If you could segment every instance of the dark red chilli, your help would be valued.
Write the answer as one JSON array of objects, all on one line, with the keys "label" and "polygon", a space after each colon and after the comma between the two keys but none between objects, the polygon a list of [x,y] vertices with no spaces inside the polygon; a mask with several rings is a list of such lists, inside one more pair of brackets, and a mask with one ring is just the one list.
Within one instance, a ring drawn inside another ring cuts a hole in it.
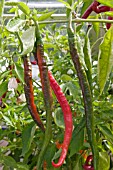
[{"label": "dark red chilli", "polygon": [[94,170],[94,168],[92,164],[93,158],[93,156],[91,155],[89,155],[86,160],[85,164],[83,165],[83,169],[86,170]]},{"label": "dark red chilli", "polygon": [[26,100],[28,107],[30,113],[32,117],[36,123],[42,130],[43,131],[45,131],[44,126],[41,120],[36,106],[34,102],[34,95],[33,91],[32,78],[32,69],[31,64],[28,57],[26,55],[24,58],[24,77],[25,83],[24,88],[26,99]]}]

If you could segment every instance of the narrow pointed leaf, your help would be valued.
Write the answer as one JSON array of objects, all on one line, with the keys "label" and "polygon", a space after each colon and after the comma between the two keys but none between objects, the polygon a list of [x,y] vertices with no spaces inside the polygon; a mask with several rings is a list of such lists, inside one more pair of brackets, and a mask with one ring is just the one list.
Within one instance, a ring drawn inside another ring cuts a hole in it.
[{"label": "narrow pointed leaf", "polygon": [[22,134],[22,155],[24,156],[29,150],[30,149],[34,134],[36,129],[36,124],[35,126],[33,121],[32,123],[27,126],[24,130]]},{"label": "narrow pointed leaf", "polygon": [[38,19],[38,21],[42,21],[47,19],[51,17],[51,15],[55,13],[55,9],[54,11],[49,12],[41,15]]},{"label": "narrow pointed leaf", "polygon": [[24,13],[29,16],[30,12],[30,10],[28,6],[23,2],[19,2],[18,5],[19,9]]},{"label": "narrow pointed leaf", "polygon": [[7,91],[8,87],[8,81],[6,81],[1,84],[0,85],[0,97]]},{"label": "narrow pointed leaf", "polygon": [[71,9],[71,7],[69,3],[63,0],[57,0],[62,3],[69,9]]},{"label": "narrow pointed leaf", "polygon": [[98,126],[101,131],[105,137],[109,140],[113,141],[113,135],[111,131],[107,126],[102,126],[100,125]]},{"label": "narrow pointed leaf", "polygon": [[30,10],[28,6],[23,2],[19,2],[9,1],[11,2],[7,1],[9,2],[5,2],[5,5],[8,6],[18,6],[19,9],[24,13],[29,16],[30,12]]},{"label": "narrow pointed leaf", "polygon": [[98,79],[100,88],[100,92],[101,94],[103,90],[107,80],[111,71],[113,64],[113,25],[107,32],[104,37],[104,39],[100,46],[99,56],[98,63]]},{"label": "narrow pointed leaf", "polygon": [[85,42],[83,50],[84,54],[84,58],[86,66],[86,72],[88,81],[90,85],[91,88],[92,80],[92,67],[91,54],[91,49],[89,39],[87,34],[85,37]]},{"label": "narrow pointed leaf", "polygon": [[105,12],[106,15],[113,17],[113,11],[109,11],[111,12]]},{"label": "narrow pointed leaf", "polygon": [[24,83],[24,72],[22,66],[18,65],[20,64],[15,63],[14,66],[15,64],[15,71],[19,79]]}]

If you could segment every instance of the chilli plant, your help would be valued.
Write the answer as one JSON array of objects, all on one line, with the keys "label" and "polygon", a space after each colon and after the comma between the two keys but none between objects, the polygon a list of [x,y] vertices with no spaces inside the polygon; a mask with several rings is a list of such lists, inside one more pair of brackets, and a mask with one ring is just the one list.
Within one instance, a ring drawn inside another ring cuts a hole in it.
[{"label": "chilli plant", "polygon": [[[0,5],[0,75],[0,162],[0,166],[7,170],[15,169],[20,170],[51,170],[55,169],[64,170],[112,170],[113,168],[113,104],[113,52],[113,1],[95,0],[73,0],[58,0],[65,5],[66,18],[62,20],[54,20],[52,16],[58,10],[50,10],[39,11],[36,9],[31,9],[23,2],[5,1],[1,0]],[[13,13],[15,15],[10,19],[4,16],[4,6],[8,6],[9,13]]]}]

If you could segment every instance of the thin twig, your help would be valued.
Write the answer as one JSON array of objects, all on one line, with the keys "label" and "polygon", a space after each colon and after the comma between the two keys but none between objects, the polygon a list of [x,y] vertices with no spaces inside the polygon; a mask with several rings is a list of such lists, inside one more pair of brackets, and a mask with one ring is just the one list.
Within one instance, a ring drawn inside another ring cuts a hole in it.
[{"label": "thin twig", "polygon": [[[103,19],[86,19],[78,18],[76,19],[72,19],[72,22],[78,23],[87,22],[93,22],[106,23],[111,23],[112,25],[113,21],[113,20]],[[67,20],[53,20],[51,21],[41,21],[37,23],[42,24],[47,24],[60,23],[66,23],[69,21]]]}]

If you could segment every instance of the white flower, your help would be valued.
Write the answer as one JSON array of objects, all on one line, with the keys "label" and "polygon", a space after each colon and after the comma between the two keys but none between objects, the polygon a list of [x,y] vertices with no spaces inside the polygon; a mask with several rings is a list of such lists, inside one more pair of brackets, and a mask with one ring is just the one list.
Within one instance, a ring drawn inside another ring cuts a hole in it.
[{"label": "white flower", "polygon": [[12,77],[9,81],[8,86],[8,90],[15,89],[17,89],[18,85],[17,81],[15,77]]}]

